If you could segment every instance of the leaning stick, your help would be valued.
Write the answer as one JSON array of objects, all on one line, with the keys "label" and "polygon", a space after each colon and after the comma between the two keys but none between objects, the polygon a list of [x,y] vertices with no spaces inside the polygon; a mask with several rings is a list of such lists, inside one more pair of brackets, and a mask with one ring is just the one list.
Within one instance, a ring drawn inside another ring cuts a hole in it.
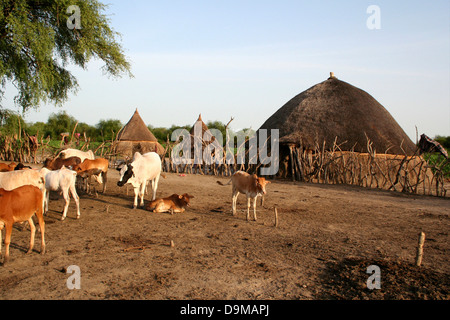
[{"label": "leaning stick", "polygon": [[419,239],[418,243],[416,259],[416,266],[420,266],[422,262],[423,254],[423,249],[425,238],[425,233],[423,232],[422,231],[419,235]]},{"label": "leaning stick", "polygon": [[275,227],[279,227],[278,226],[279,223],[278,216],[277,208],[274,208],[275,218]]}]

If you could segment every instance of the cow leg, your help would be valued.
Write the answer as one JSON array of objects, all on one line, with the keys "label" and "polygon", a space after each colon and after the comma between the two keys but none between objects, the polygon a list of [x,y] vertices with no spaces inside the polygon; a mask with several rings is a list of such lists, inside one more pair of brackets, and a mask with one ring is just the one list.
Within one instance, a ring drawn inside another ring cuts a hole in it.
[{"label": "cow leg", "polygon": [[236,214],[237,198],[239,194],[240,193],[236,190],[233,190],[232,199],[232,213],[234,217]]},{"label": "cow leg", "polygon": [[[40,253],[43,254],[46,252],[45,237],[45,222],[43,216],[42,211],[38,209],[36,212],[36,217],[38,218],[38,222],[40,227],[41,239],[41,249]],[[30,219],[31,221],[31,218]]]},{"label": "cow leg", "polygon": [[107,179],[107,172],[102,172],[103,185],[103,189],[102,193],[104,194],[106,189]]},{"label": "cow leg", "polygon": [[251,198],[247,196],[247,221],[251,220],[250,219],[250,215],[249,213],[250,207],[250,202]]},{"label": "cow leg", "polygon": [[152,200],[153,202],[156,198],[157,188],[158,186],[160,175],[159,173],[152,182],[153,197]]},{"label": "cow leg", "polygon": [[133,209],[136,209],[137,208],[138,198],[140,187],[133,187],[135,196],[134,198]]},{"label": "cow leg", "polygon": [[0,225],[0,258],[2,254],[2,231],[4,227],[4,224],[1,220]]},{"label": "cow leg", "polygon": [[254,217],[254,221],[257,221],[256,210],[256,206],[257,198],[256,195],[253,199],[253,205]]},{"label": "cow leg", "polygon": [[45,193],[45,211],[43,212],[47,213],[48,211],[48,207],[50,194],[50,190],[47,190]]},{"label": "cow leg", "polygon": [[32,252],[34,246],[35,236],[36,228],[33,221],[32,217],[31,216],[28,220],[30,227],[31,231],[30,240],[29,250],[28,248],[27,254],[33,253]]},{"label": "cow leg", "polygon": [[65,201],[65,204],[62,217],[61,216],[61,221],[65,220],[67,213],[70,202],[69,191],[68,189],[64,190],[63,191],[63,197]]},{"label": "cow leg", "polygon": [[12,223],[5,223],[5,242],[4,240],[5,248],[5,253],[3,265],[7,264],[6,263],[9,259],[9,248],[11,239],[12,227]]},{"label": "cow leg", "polygon": [[144,207],[144,199],[146,184],[144,183],[142,184],[141,184],[139,192],[140,200],[140,205],[143,209]]},{"label": "cow leg", "polygon": [[79,196],[77,194],[76,190],[75,185],[71,185],[70,188],[70,192],[72,196],[73,197],[76,204],[77,212],[77,219],[81,218],[80,217],[80,211],[79,200]]}]

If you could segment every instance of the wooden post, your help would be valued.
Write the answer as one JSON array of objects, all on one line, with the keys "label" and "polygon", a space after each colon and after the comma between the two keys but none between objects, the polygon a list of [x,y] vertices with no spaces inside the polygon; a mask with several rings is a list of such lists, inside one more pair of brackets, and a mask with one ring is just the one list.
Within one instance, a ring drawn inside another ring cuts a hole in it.
[{"label": "wooden post", "polygon": [[293,146],[289,145],[290,155],[291,171],[292,177],[292,181],[295,182],[295,172],[294,165],[293,152],[292,147]]},{"label": "wooden post", "polygon": [[279,227],[278,226],[279,223],[278,216],[277,208],[274,208],[275,218],[275,227]]},{"label": "wooden post", "polygon": [[423,232],[422,231],[419,235],[419,239],[418,243],[416,259],[416,266],[420,266],[422,262],[423,254],[423,249],[425,238],[425,233]]}]

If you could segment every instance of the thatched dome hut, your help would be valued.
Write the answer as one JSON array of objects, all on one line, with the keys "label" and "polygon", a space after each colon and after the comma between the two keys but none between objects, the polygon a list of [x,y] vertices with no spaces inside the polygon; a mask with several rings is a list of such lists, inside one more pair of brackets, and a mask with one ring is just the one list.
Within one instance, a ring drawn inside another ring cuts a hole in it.
[{"label": "thatched dome hut", "polygon": [[318,146],[322,147],[325,141],[326,148],[331,148],[337,138],[337,143],[343,151],[367,152],[367,137],[372,143],[372,147],[377,153],[404,154],[403,150],[410,156],[417,150],[414,144],[386,109],[370,95],[366,92],[337,78],[332,74],[329,79],[312,87],[294,97],[277,111],[262,125],[259,129],[279,129],[280,146],[294,145],[303,149],[309,149],[313,150]]},{"label": "thatched dome hut", "polygon": [[119,131],[116,142],[115,148],[115,152],[123,156],[131,158],[135,152],[140,152],[141,154],[149,152],[156,152],[162,157],[164,153],[164,149],[158,142],[157,138],[153,135],[144,122],[136,109],[135,112],[127,124]]}]

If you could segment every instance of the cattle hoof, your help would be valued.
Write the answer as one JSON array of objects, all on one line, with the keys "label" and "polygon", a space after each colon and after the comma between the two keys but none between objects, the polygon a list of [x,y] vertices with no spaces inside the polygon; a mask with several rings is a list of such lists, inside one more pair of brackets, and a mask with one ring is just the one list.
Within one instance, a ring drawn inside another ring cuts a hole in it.
[{"label": "cattle hoof", "polygon": [[62,216],[61,221],[64,221],[65,219],[65,217],[63,217]]}]

